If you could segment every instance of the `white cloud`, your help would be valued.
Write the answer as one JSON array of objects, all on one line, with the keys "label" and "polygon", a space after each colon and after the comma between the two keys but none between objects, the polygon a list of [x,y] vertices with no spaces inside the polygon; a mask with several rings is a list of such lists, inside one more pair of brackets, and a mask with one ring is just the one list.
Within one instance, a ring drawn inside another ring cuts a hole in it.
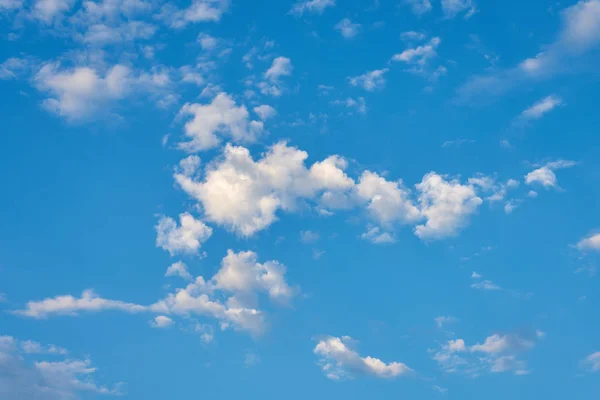
[{"label": "white cloud", "polygon": [[441,0],[441,4],[443,12],[446,18],[453,18],[457,15],[461,13],[466,11],[465,18],[466,19],[470,18],[477,10],[473,1],[474,0]]},{"label": "white cloud", "polygon": [[300,240],[305,243],[313,243],[319,240],[321,235],[317,232],[315,232],[308,230],[304,231],[300,231]]},{"label": "white cloud", "polygon": [[539,119],[545,114],[551,111],[557,107],[563,104],[563,102],[561,98],[555,95],[551,95],[542,99],[527,109],[522,112],[521,118],[526,119]]},{"label": "white cloud", "polygon": [[394,182],[389,181],[375,173],[370,171],[365,171],[361,176],[358,183],[356,184],[355,191],[358,198],[367,203],[367,209],[374,218],[380,223],[388,226],[393,222],[398,221],[402,223],[411,223],[421,218],[421,214],[418,208],[414,205],[410,199],[410,191],[404,188],[401,181]]},{"label": "white cloud", "polygon": [[[0,336],[0,397],[7,400],[37,399],[54,400],[74,399],[86,392],[107,395],[122,395],[121,383],[117,384],[112,388],[100,385],[94,381],[93,376],[97,370],[88,359],[67,359],[51,362],[38,360],[35,355],[40,353],[24,350],[32,348],[29,341],[22,342],[10,336]],[[42,354],[65,355],[67,351],[50,353],[46,351],[56,346],[46,346],[37,344],[34,350],[45,349]],[[22,356],[28,354],[27,359]]]},{"label": "white cloud", "polygon": [[52,23],[56,19],[60,18],[72,8],[75,2],[74,0],[36,0],[32,6],[31,15],[35,18],[48,24]]},{"label": "white cloud", "polygon": [[569,168],[576,165],[576,162],[567,160],[557,160],[559,161],[549,162],[539,168],[528,173],[525,177],[525,181],[527,185],[539,184],[546,188],[557,187],[557,179],[556,175],[554,171],[560,169]]},{"label": "white cloud", "polygon": [[336,105],[341,105],[347,108],[355,110],[361,114],[366,114],[366,103],[364,98],[360,97],[356,99],[348,97],[344,100],[335,100],[330,103]]},{"label": "white cloud", "polygon": [[161,8],[161,14],[157,17],[163,20],[172,27],[177,29],[182,28],[191,23],[206,22],[218,22],[224,13],[229,9],[230,0],[193,0],[187,9],[178,9],[169,2]]},{"label": "white cloud", "polygon": [[335,0],[301,0],[294,4],[291,9],[289,13],[296,16],[301,16],[305,13],[309,13],[322,14],[327,7],[331,7],[335,6]]},{"label": "white cloud", "polygon": [[197,38],[197,42],[200,43],[201,46],[203,50],[212,50],[216,48],[218,44],[218,40],[214,37],[208,34],[204,33],[200,33]]},{"label": "white cloud", "polygon": [[21,75],[29,66],[29,63],[25,59],[17,58],[9,58],[0,64],[0,80],[7,80],[14,79]]},{"label": "white cloud", "polygon": [[165,274],[166,277],[178,276],[184,279],[189,281],[193,280],[193,276],[189,272],[186,264],[180,261],[178,261],[169,266]]},{"label": "white cloud", "polygon": [[519,354],[527,352],[534,348],[537,340],[543,339],[544,334],[539,331],[535,333],[524,337],[513,334],[502,335],[496,334],[487,337],[483,343],[468,346],[463,339],[450,340],[438,350],[429,350],[433,354],[432,358],[447,372],[458,372],[473,376],[477,376],[486,370],[493,373],[508,372],[512,371],[516,375],[528,374],[526,363],[518,358]]},{"label": "white cloud", "polygon": [[410,7],[413,13],[417,15],[421,15],[431,11],[432,10],[432,6],[430,0],[404,0],[404,3]]},{"label": "white cloud", "polygon": [[358,35],[360,31],[361,25],[357,23],[353,23],[350,19],[344,18],[338,22],[335,26],[335,30],[339,31],[342,36],[347,39],[351,39]]},{"label": "white cloud", "polygon": [[367,240],[375,244],[384,244],[395,243],[395,239],[389,232],[385,232],[380,229],[382,228],[375,226],[371,226],[373,227],[368,227],[367,231],[362,234],[361,237],[363,240]]},{"label": "white cloud", "polygon": [[25,309],[15,311],[16,314],[39,319],[54,315],[77,315],[81,312],[96,312],[108,310],[117,310],[132,313],[145,311],[146,307],[131,303],[114,300],[109,300],[99,297],[91,290],[85,290],[79,299],[70,295],[59,296],[52,298],[48,298],[41,301],[28,301]]},{"label": "white cloud", "polygon": [[593,353],[586,357],[583,361],[583,365],[587,367],[590,371],[595,372],[596,372],[600,371],[600,350],[599,352]]},{"label": "white cloud", "polygon": [[292,211],[296,208],[298,201],[315,199],[318,195],[335,194],[350,189],[354,183],[343,171],[347,164],[342,158],[335,156],[330,157],[307,168],[305,164],[308,153],[289,146],[283,141],[270,147],[269,151],[258,161],[254,161],[247,148],[228,145],[225,147],[223,157],[209,165],[206,169],[203,181],[198,181],[179,173],[175,173],[175,179],[182,189],[197,200],[202,206],[206,219],[223,226],[243,236],[250,236],[268,226],[276,220],[277,210]]},{"label": "white cloud", "polygon": [[440,37],[433,37],[427,44],[419,46],[415,48],[406,49],[402,53],[396,54],[392,57],[392,61],[404,62],[409,64],[413,64],[424,65],[431,59],[437,56],[436,48],[440,45],[441,41]]},{"label": "white cloud", "polygon": [[564,74],[589,71],[593,71],[593,68],[585,68],[586,64],[595,66],[595,59],[587,57],[591,50],[600,45],[600,0],[581,0],[575,4],[565,9],[561,13],[562,24],[554,42],[543,46],[543,50],[533,57],[527,58],[515,66],[509,69],[499,70],[483,75],[477,75],[468,80],[458,91],[458,101],[463,102],[479,102],[481,97],[498,96],[532,81],[538,82]]},{"label": "white cloud", "polygon": [[477,195],[475,189],[472,185],[463,185],[457,180],[446,181],[444,176],[432,172],[425,175],[422,182],[416,185],[419,195],[421,213],[427,220],[425,224],[416,226],[414,234],[423,239],[436,239],[456,235],[458,231],[468,224],[470,216],[476,212],[482,201]]},{"label": "white cloud", "polygon": [[23,0],[0,0],[0,12],[4,12],[13,11],[20,9],[23,7]]},{"label": "white cloud", "polygon": [[29,354],[44,354],[63,355],[67,355],[68,351],[64,348],[53,345],[48,345],[46,346],[34,341],[28,340],[20,342],[22,352]]},{"label": "white cloud", "polygon": [[406,41],[421,41],[426,40],[427,36],[426,34],[422,32],[412,31],[405,31],[407,32],[402,32],[400,35],[401,40]]},{"label": "white cloud", "polygon": [[214,97],[210,104],[186,103],[179,112],[180,117],[191,115],[192,119],[185,123],[185,135],[192,140],[180,143],[179,147],[189,152],[195,152],[209,149],[218,146],[223,136],[235,142],[253,142],[263,133],[264,127],[262,121],[250,120],[248,111],[244,105],[236,106],[235,100],[227,94],[221,92]]},{"label": "white cloud", "polygon": [[268,105],[261,105],[253,108],[254,111],[259,117],[262,121],[266,121],[268,119],[272,118],[277,114],[276,110],[272,107]]},{"label": "white cloud", "polygon": [[195,219],[190,213],[183,213],[179,215],[180,223],[179,228],[176,221],[169,217],[161,216],[161,217],[156,227],[157,233],[156,245],[166,250],[172,255],[183,253],[192,254],[196,254],[200,248],[201,244],[208,240],[212,234],[212,229],[201,221]]},{"label": "white cloud", "polygon": [[157,29],[155,26],[145,22],[137,21],[128,21],[116,26],[111,26],[100,23],[89,26],[86,32],[81,36],[81,40],[88,44],[101,45],[129,41],[134,41],[140,39],[149,39],[154,35]]},{"label": "white cloud", "polygon": [[368,91],[372,91],[376,90],[381,89],[385,86],[385,79],[384,75],[390,70],[385,68],[383,69],[370,71],[358,76],[348,78],[349,82],[352,86],[358,86]]},{"label": "white cloud", "polygon": [[458,319],[454,317],[450,316],[439,316],[435,318],[435,320],[437,327],[441,329],[445,327],[444,326],[448,324],[452,324],[458,322]]},{"label": "white cloud", "polygon": [[160,315],[153,318],[155,319],[151,321],[151,326],[155,328],[166,328],[172,325],[174,321],[170,318],[165,316]]},{"label": "white cloud", "polygon": [[345,336],[341,338],[333,337],[327,337],[319,341],[314,349],[314,353],[321,357],[320,362],[323,371],[328,378],[336,380],[345,378],[349,378],[355,375],[364,374],[373,376],[379,378],[393,378],[411,373],[413,371],[403,363],[395,362],[386,363],[376,358],[368,356],[362,357],[350,347],[353,341],[350,337]]},{"label": "white cloud", "polygon": [[577,244],[577,248],[582,251],[600,251],[600,233],[596,233],[598,234],[593,234],[580,240]]},{"label": "white cloud", "polygon": [[92,117],[105,105],[110,101],[123,98],[131,88],[132,80],[131,70],[127,67],[122,65],[117,65],[109,69],[103,77],[99,75],[96,70],[88,67],[80,67],[70,70],[60,70],[60,63],[50,63],[44,65],[35,76],[34,81],[40,90],[49,92],[51,96],[43,101],[44,107],[50,111],[69,119],[76,120]]},{"label": "white cloud", "polygon": [[280,77],[285,76],[290,76],[292,72],[293,67],[290,59],[286,57],[278,57],[273,60],[271,67],[264,73],[264,77],[269,80],[273,82],[278,81]]},{"label": "white cloud", "polygon": [[[493,291],[501,290],[501,287],[489,280],[484,280],[482,281],[476,282],[471,285],[471,288],[480,290]],[[481,277],[480,274],[479,277]]]}]

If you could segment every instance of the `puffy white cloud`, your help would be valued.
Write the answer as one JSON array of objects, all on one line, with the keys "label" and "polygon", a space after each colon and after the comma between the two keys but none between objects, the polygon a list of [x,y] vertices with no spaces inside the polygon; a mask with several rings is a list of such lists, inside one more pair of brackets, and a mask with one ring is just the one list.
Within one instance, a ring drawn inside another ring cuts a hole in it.
[{"label": "puffy white cloud", "polygon": [[156,227],[157,233],[156,245],[166,250],[172,255],[183,253],[192,254],[197,253],[201,246],[212,234],[212,229],[201,221],[196,219],[190,213],[183,213],[179,215],[180,223],[179,227],[176,221],[169,217],[161,216],[161,217]]},{"label": "puffy white cloud", "polygon": [[73,120],[81,119],[94,116],[107,102],[123,98],[131,88],[132,76],[129,68],[122,65],[117,65],[109,69],[103,77],[98,74],[96,70],[88,67],[80,67],[70,70],[60,70],[60,63],[50,63],[44,65],[36,75],[34,79],[37,86],[40,90],[49,92],[51,96],[43,101],[44,107],[55,113]]},{"label": "puffy white cloud", "polygon": [[344,18],[338,22],[335,26],[335,30],[339,31],[342,36],[347,39],[351,39],[357,36],[360,31],[361,25],[357,23],[353,23],[349,18]]},{"label": "puffy white cloud", "polygon": [[416,226],[414,234],[423,239],[436,239],[456,235],[469,221],[469,217],[476,212],[482,201],[477,195],[475,189],[471,184],[463,185],[457,180],[446,181],[443,176],[432,172],[425,175],[421,183],[415,185],[419,193],[419,198],[421,214],[427,219],[426,223]]},{"label": "puffy white cloud", "polygon": [[265,121],[273,117],[277,114],[276,110],[272,107],[268,105],[261,105],[253,108],[254,111],[259,117],[262,121]]},{"label": "puffy white cloud", "polygon": [[218,22],[224,13],[229,9],[230,0],[192,0],[190,6],[184,9],[179,9],[169,2],[162,7],[161,14],[157,17],[163,20],[172,27],[177,29],[182,28],[191,23],[206,22]]},{"label": "puffy white cloud", "polygon": [[529,119],[539,119],[545,114],[551,111],[557,107],[563,104],[563,102],[561,98],[555,95],[550,95],[537,102],[529,108],[523,111],[520,118]]},{"label": "puffy white cloud", "polygon": [[580,240],[577,244],[577,248],[582,251],[600,251],[600,233],[596,233],[598,234],[593,234]]},{"label": "puffy white cloud", "polygon": [[404,0],[404,3],[410,7],[413,13],[417,15],[421,15],[431,11],[432,9],[432,5],[430,0]]},{"label": "puffy white cloud", "polygon": [[397,240],[388,232],[382,231],[380,227],[374,226],[370,226],[372,227],[368,227],[367,231],[362,234],[361,237],[363,240],[367,240],[375,244],[384,244],[393,243]]},{"label": "puffy white cloud", "polygon": [[[261,334],[266,328],[265,314],[255,307],[257,293],[265,292],[275,303],[288,304],[299,291],[297,287],[290,286],[285,279],[285,266],[275,261],[270,261],[263,263],[258,263],[256,253],[249,251],[236,253],[228,249],[227,255],[222,260],[221,267],[208,282],[200,275],[196,280],[159,301],[148,307],[151,311],[161,314],[174,314],[188,316],[194,315],[211,317],[220,321],[222,328],[232,327],[239,330],[244,330],[256,335]],[[221,302],[216,294],[229,295],[226,302]]]},{"label": "puffy white cloud", "polygon": [[[88,359],[68,359],[50,362],[37,359],[36,355],[43,354],[52,354],[54,357],[67,354],[66,350],[59,352],[49,351],[54,348],[61,349],[54,346],[45,346],[35,342],[26,341],[22,342],[10,336],[0,336],[0,398],[8,400],[41,399],[48,400],[59,400],[79,398],[84,392],[108,395],[123,395],[120,383],[111,388],[97,384],[92,377],[97,370]],[[27,359],[22,356],[28,354]]]},{"label": "puffy white cloud", "polygon": [[348,78],[349,82],[352,86],[358,86],[368,91],[373,91],[381,89],[385,86],[385,79],[384,75],[390,70],[385,68],[383,69],[370,71],[358,76]]},{"label": "puffy white cloud", "polygon": [[368,356],[363,358],[354,350],[350,347],[353,341],[350,337],[346,336],[341,338],[335,337],[327,337],[320,340],[314,349],[314,353],[321,357],[320,362],[322,368],[327,377],[335,380],[352,377],[353,375],[364,374],[374,376],[378,378],[393,378],[411,373],[413,371],[404,364],[399,362],[394,362],[386,363],[376,358]]},{"label": "puffy white cloud", "polygon": [[131,313],[146,311],[146,307],[131,303],[121,301],[104,299],[95,294],[92,290],[85,290],[79,299],[70,295],[59,296],[38,301],[31,301],[27,302],[25,309],[16,311],[13,313],[20,315],[39,319],[54,315],[77,315],[82,312],[96,312],[110,310],[118,310]]},{"label": "puffy white cloud", "polygon": [[270,68],[264,73],[264,77],[269,80],[273,82],[277,82],[281,77],[286,76],[290,76],[292,72],[293,67],[290,59],[286,57],[281,57],[281,56],[274,59]]},{"label": "puffy white cloud", "polygon": [[289,13],[296,16],[301,16],[305,13],[309,13],[322,14],[326,8],[335,6],[335,0],[302,0],[295,3]]},{"label": "puffy white cloud", "polygon": [[466,11],[465,17],[466,19],[472,16],[477,10],[473,1],[474,0],[441,0],[441,4],[443,12],[446,18],[453,18],[457,15],[461,13]]},{"label": "puffy white cloud", "polygon": [[597,372],[600,371],[600,351],[598,352],[592,353],[583,360],[583,365],[588,368],[593,372]]},{"label": "puffy white cloud", "polygon": [[192,119],[185,123],[185,135],[192,140],[180,143],[179,147],[190,152],[196,152],[216,147],[220,142],[222,137],[228,138],[234,142],[254,142],[264,129],[263,121],[250,120],[248,111],[244,105],[237,106],[233,98],[225,93],[221,92],[214,97],[210,104],[186,103],[179,112],[180,116],[192,115]]},{"label": "puffy white cloud", "polygon": [[410,223],[416,221],[421,218],[421,213],[409,198],[411,192],[404,188],[401,181],[394,182],[388,181],[376,173],[369,171],[364,171],[355,187],[356,196],[367,203],[367,209],[374,218],[383,225],[389,225],[396,220],[403,223]]},{"label": "puffy white cloud", "polygon": [[189,272],[186,264],[180,261],[178,261],[169,266],[165,274],[166,277],[178,276],[184,279],[189,281],[193,280],[193,276]]},{"label": "puffy white cloud", "polygon": [[523,375],[529,373],[525,361],[519,359],[518,355],[532,350],[535,346],[538,339],[542,339],[544,334],[538,330],[535,335],[521,336],[513,334],[502,335],[496,334],[487,337],[483,343],[468,346],[463,339],[450,340],[438,350],[430,350],[433,359],[447,372],[459,372],[474,376],[478,375],[485,371],[496,373],[512,371],[515,375]]},{"label": "puffy white cloud", "polygon": [[335,156],[330,157],[307,168],[305,164],[308,153],[289,146],[284,141],[273,145],[259,161],[254,161],[247,148],[227,145],[222,158],[207,166],[203,180],[199,181],[179,173],[175,173],[175,179],[182,189],[197,200],[202,206],[206,219],[228,228],[243,236],[250,236],[268,226],[276,220],[278,210],[291,211],[295,209],[298,201],[314,199],[317,195],[334,194],[348,190],[354,183],[343,171],[346,165],[342,158]]},{"label": "puffy white cloud", "polygon": [[31,15],[35,18],[40,20],[48,24],[52,23],[56,19],[60,18],[67,12],[72,8],[75,2],[74,0],[36,0],[32,6]]},{"label": "puffy white cloud", "polygon": [[396,61],[411,64],[425,65],[429,60],[437,56],[436,48],[440,45],[441,41],[440,37],[434,37],[426,44],[417,47],[404,50],[402,53],[395,54],[392,58],[392,61]]},{"label": "puffy white cloud", "polygon": [[559,161],[550,162],[539,168],[528,173],[525,177],[525,181],[527,185],[539,184],[546,188],[557,187],[557,179],[556,175],[554,171],[558,169],[569,168],[576,165],[576,162],[572,161],[564,160],[557,160]]},{"label": "puffy white cloud", "polygon": [[153,318],[155,319],[151,321],[151,326],[155,328],[166,328],[172,325],[174,321],[170,318],[165,316],[160,315]]}]

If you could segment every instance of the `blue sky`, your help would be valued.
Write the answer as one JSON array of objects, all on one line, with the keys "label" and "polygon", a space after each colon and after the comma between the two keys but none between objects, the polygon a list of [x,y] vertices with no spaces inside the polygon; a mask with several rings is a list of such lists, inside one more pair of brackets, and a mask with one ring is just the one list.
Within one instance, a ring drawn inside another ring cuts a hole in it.
[{"label": "blue sky", "polygon": [[595,399],[600,391],[600,329],[597,267],[600,253],[600,146],[598,102],[600,47],[600,0],[483,2],[479,0],[316,0],[276,1],[202,0],[170,2],[135,0],[0,0],[0,87],[2,134],[0,159],[0,398],[10,400],[49,399],[281,398],[550,399]]}]

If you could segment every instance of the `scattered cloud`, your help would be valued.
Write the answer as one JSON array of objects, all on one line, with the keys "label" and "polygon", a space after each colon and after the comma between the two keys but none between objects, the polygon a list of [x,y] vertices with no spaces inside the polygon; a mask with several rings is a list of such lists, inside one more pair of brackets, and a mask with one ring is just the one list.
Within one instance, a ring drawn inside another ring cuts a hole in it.
[{"label": "scattered cloud", "polygon": [[268,105],[261,105],[253,108],[254,111],[259,117],[262,121],[266,121],[268,119],[272,118],[277,114],[276,110],[272,107]]},{"label": "scattered cloud", "polygon": [[187,103],[182,107],[179,113],[179,117],[192,116],[192,118],[185,123],[184,132],[191,140],[179,143],[180,148],[189,152],[196,152],[209,149],[218,146],[223,138],[227,138],[235,142],[253,142],[264,132],[264,125],[262,121],[250,119],[248,111],[244,105],[237,106],[235,101],[228,93],[221,92],[216,95],[209,104]]},{"label": "scattered cloud", "polygon": [[348,78],[350,85],[357,87],[361,87],[368,91],[373,91],[381,89],[385,86],[385,79],[384,75],[390,70],[385,68],[383,69],[370,71],[358,76]]},{"label": "scattered cloud", "polygon": [[357,111],[357,112],[361,114],[365,114],[367,109],[365,100],[362,96],[355,99],[350,97],[349,97],[344,100],[335,100],[331,102],[331,104],[344,106],[349,109],[353,109]]},{"label": "scattered cloud", "polygon": [[335,25],[335,30],[339,31],[342,36],[346,39],[351,39],[358,35],[361,29],[361,25],[357,23],[353,23],[350,19],[344,18]]},{"label": "scattered cloud", "polygon": [[165,274],[166,277],[178,276],[185,280],[189,281],[193,280],[193,276],[189,272],[186,264],[181,261],[178,261],[169,266]]},{"label": "scattered cloud", "polygon": [[170,318],[165,316],[160,315],[155,317],[153,321],[151,321],[151,326],[155,328],[166,328],[172,325],[174,321]]},{"label": "scattered cloud", "polygon": [[412,12],[416,15],[422,15],[431,11],[432,9],[432,5],[430,0],[403,0],[404,4],[405,4],[411,8]]},{"label": "scattered cloud", "polygon": [[167,3],[161,7],[161,11],[157,18],[164,21],[169,26],[176,29],[181,29],[185,27],[189,24],[204,22],[219,22],[222,16],[228,9],[230,4],[230,0],[192,0],[190,6],[184,9],[179,9],[171,3]]},{"label": "scattered cloud", "polygon": [[557,107],[564,104],[561,98],[555,95],[550,95],[537,102],[529,108],[523,111],[520,118],[526,120],[538,119],[540,118]]},{"label": "scattered cloud", "polygon": [[584,251],[595,251],[600,252],[600,233],[595,233],[597,234],[592,234],[582,239],[578,242],[576,246],[579,250]]},{"label": "scattered cloud", "polygon": [[474,15],[477,11],[475,4],[472,0],[441,0],[441,4],[443,13],[446,18],[453,18],[462,13],[465,12],[464,18],[467,19]]},{"label": "scattered cloud", "polygon": [[549,162],[525,175],[525,183],[529,185],[540,185],[545,188],[557,188],[558,184],[556,175],[554,171],[560,169],[569,168],[575,166],[577,163],[573,161],[565,160],[557,160],[559,161]]},{"label": "scattered cloud", "polygon": [[592,372],[596,372],[600,371],[600,352],[596,352],[591,354],[585,358],[582,362],[583,366],[588,369]]},{"label": "scattered cloud", "polygon": [[446,325],[450,324],[454,324],[458,322],[458,319],[452,316],[439,316],[434,319],[436,323],[436,325],[439,329],[443,329]]},{"label": "scattered cloud", "polygon": [[335,0],[302,0],[295,3],[289,13],[296,16],[301,16],[306,13],[322,14],[326,8],[335,6]]},{"label": "scattered cloud", "polygon": [[329,379],[336,380],[351,378],[357,375],[370,375],[379,378],[385,378],[389,379],[404,375],[410,374],[412,370],[404,364],[399,362],[394,362],[386,363],[376,358],[368,356],[363,358],[352,348],[355,343],[350,337],[344,336],[341,338],[328,336],[320,340],[314,349],[314,353],[320,357],[319,363],[323,371]]},{"label": "scattered cloud", "polygon": [[320,234],[317,232],[315,232],[308,230],[304,231],[300,231],[300,240],[304,243],[314,243],[320,239]]},{"label": "scattered cloud", "polygon": [[368,227],[367,231],[362,234],[361,237],[363,240],[367,240],[375,244],[384,244],[395,243],[395,239],[389,232],[385,232],[381,230],[382,229],[376,226]]},{"label": "scattered cloud", "polygon": [[202,244],[212,236],[212,229],[201,221],[196,219],[190,213],[183,213],[179,215],[180,225],[178,226],[176,221],[169,217],[162,216],[156,226],[157,236],[156,243],[157,247],[160,247],[169,252],[172,256],[178,254],[197,254]]}]

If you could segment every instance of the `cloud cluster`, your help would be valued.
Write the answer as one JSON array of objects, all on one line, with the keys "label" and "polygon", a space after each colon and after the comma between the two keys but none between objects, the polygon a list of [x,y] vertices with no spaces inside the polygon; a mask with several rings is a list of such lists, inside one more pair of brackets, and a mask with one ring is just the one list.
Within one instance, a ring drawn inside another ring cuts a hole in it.
[{"label": "cloud cluster", "polygon": [[386,363],[377,358],[369,356],[361,357],[356,351],[352,349],[354,342],[351,337],[345,336],[341,338],[328,336],[320,340],[314,349],[314,353],[320,357],[320,364],[323,371],[329,379],[337,380],[341,379],[350,378],[356,375],[370,375],[379,378],[393,378],[411,373],[413,371],[404,364],[399,362],[394,362]]},{"label": "cloud cluster", "polygon": [[161,216],[156,228],[157,234],[156,245],[167,251],[172,255],[184,253],[191,254],[197,254],[202,243],[209,239],[212,234],[212,229],[201,221],[196,219],[190,213],[182,213],[179,217],[180,223],[179,227],[176,221],[169,217]]},{"label": "cloud cluster", "polygon": [[577,163],[573,161],[565,160],[559,160],[557,161],[549,162],[525,175],[525,183],[529,185],[540,185],[545,188],[558,188],[558,183],[556,175],[554,171],[560,169],[569,168],[575,166]]},{"label": "cloud cluster", "polygon": [[[229,145],[225,147],[223,156],[207,166],[202,177],[194,177],[195,172],[177,171],[174,176],[177,183],[183,190],[199,202],[205,219],[222,226],[242,236],[251,236],[275,222],[279,211],[294,212],[304,203],[326,212],[363,207],[371,218],[383,228],[393,229],[394,224],[415,224],[415,234],[422,239],[438,239],[455,235],[468,224],[471,215],[475,213],[483,200],[478,197],[475,186],[471,183],[465,184],[434,172],[426,174],[421,182],[415,185],[418,203],[413,202],[412,192],[399,181],[390,181],[371,171],[364,171],[356,182],[345,171],[348,165],[345,159],[337,155],[306,165],[307,153],[281,142],[270,147],[267,153],[255,161],[247,148]],[[386,241],[390,234],[379,233],[375,241]],[[366,237],[373,239],[374,231]]]},{"label": "cloud cluster", "polygon": [[[53,400],[74,399],[85,393],[93,393],[107,395],[123,395],[122,383],[118,383],[111,388],[96,383],[93,378],[96,369],[89,359],[74,359],[70,358],[58,360],[56,358],[65,356],[68,352],[64,349],[52,345],[46,346],[30,341],[22,341],[10,336],[0,336],[0,398],[8,400],[37,399]],[[38,358],[42,355],[52,357],[51,361]]]},{"label": "cloud cluster", "polygon": [[430,350],[432,357],[446,372],[457,373],[462,373],[473,376],[477,376],[486,371],[494,373],[507,372],[512,372],[517,375],[529,374],[525,361],[519,358],[520,354],[525,353],[533,349],[538,341],[544,337],[544,332],[537,331],[533,334],[523,336],[512,334],[501,335],[494,334],[486,338],[484,342],[468,346],[463,339],[456,339],[450,340],[444,344],[437,350]]}]

